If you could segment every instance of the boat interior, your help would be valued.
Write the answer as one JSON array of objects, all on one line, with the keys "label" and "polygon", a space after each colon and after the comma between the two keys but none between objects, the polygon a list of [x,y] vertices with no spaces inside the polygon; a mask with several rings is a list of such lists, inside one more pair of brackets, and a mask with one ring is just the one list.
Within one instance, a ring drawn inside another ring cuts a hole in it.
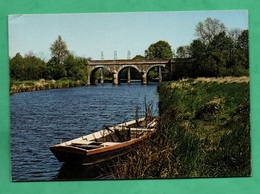
[{"label": "boat interior", "polygon": [[101,136],[96,135],[98,134],[93,133],[92,136],[84,136],[79,140],[70,143],[71,147],[72,146],[81,148],[89,150],[104,147],[115,145],[124,142],[128,141],[132,139],[138,138],[150,132],[152,130],[131,130],[131,128],[122,130],[115,129],[114,128],[112,132],[110,128],[106,134],[106,129],[100,131]]},{"label": "boat interior", "polygon": [[119,144],[123,142],[130,141],[131,139],[135,139],[145,135],[149,133],[154,130],[155,130],[155,125],[157,124],[156,120],[151,121],[153,122],[145,123],[145,124],[136,122],[132,124],[125,126],[127,125],[119,125],[112,127],[104,127],[104,129],[94,133],[87,135],[83,136],[80,138],[75,139],[65,143],[66,146],[71,146],[89,150],[105,147],[114,145]]}]

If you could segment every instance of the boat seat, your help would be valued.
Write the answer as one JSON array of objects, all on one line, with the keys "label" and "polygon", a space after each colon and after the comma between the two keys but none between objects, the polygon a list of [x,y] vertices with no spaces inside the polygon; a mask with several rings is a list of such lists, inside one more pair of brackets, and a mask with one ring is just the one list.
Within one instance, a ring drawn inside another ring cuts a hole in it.
[{"label": "boat seat", "polygon": [[87,145],[92,143],[94,141],[78,141],[76,142],[72,143],[74,142],[71,143],[72,147],[74,145],[80,145],[78,144],[83,145]]},{"label": "boat seat", "polygon": [[98,145],[84,144],[78,143],[74,143],[71,145],[79,148],[88,149],[94,149],[104,147],[104,145]]},{"label": "boat seat", "polygon": [[106,146],[110,146],[120,144],[120,142],[105,142],[101,145]]}]

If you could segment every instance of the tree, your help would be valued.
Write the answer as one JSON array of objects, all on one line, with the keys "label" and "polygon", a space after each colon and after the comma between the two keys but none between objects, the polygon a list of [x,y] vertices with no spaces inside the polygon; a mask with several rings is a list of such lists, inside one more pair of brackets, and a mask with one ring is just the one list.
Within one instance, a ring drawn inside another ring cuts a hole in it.
[{"label": "tree", "polygon": [[11,79],[15,79],[18,80],[22,78],[23,78],[23,72],[24,74],[23,67],[23,58],[20,53],[17,53],[14,57],[10,59],[10,75]]},{"label": "tree", "polygon": [[69,55],[70,54],[67,48],[66,42],[61,39],[63,38],[59,35],[58,37],[50,47],[51,53],[52,58],[47,62],[47,75],[46,75],[48,79],[59,79],[63,78],[67,76],[67,73],[64,64],[65,61]]},{"label": "tree", "polygon": [[230,29],[232,30],[228,31],[228,36],[234,41],[232,42],[237,42],[238,38],[239,37],[241,33],[241,29],[237,28],[233,28],[235,29]]},{"label": "tree", "polygon": [[65,62],[64,60],[65,71],[66,69],[66,74],[67,78],[68,78],[75,81],[80,80],[85,81],[83,82],[87,83],[87,77],[89,73],[88,66],[88,59],[81,57],[76,57],[71,54],[66,58]]},{"label": "tree", "polygon": [[67,48],[66,42],[61,39],[63,38],[59,35],[57,39],[51,46],[50,48],[52,57],[54,57],[56,60],[57,64],[63,64],[66,58],[69,54],[69,52]]},{"label": "tree", "polygon": [[[243,75],[248,76],[249,72],[249,57],[248,34],[248,30],[241,30],[237,28],[227,31],[225,26],[221,21],[214,19],[208,18],[203,22],[199,22],[196,26],[196,34],[198,38],[192,41],[192,42],[188,48],[190,55],[194,60],[192,64],[188,64],[181,63],[181,58],[175,67],[175,71],[172,76],[177,79],[183,77],[208,77],[231,76],[241,76]],[[184,46],[177,48],[177,57],[180,58],[185,56],[186,51]]]},{"label": "tree", "polygon": [[219,20],[215,19],[208,18],[203,22],[199,22],[196,27],[195,29],[196,31],[196,33],[195,33],[199,40],[201,40],[204,44],[208,44],[212,41],[215,36],[224,31],[226,31],[226,28],[223,22],[222,24]]},{"label": "tree", "polygon": [[145,59],[169,59],[173,57],[173,52],[172,52],[170,44],[168,42],[160,40],[161,41],[159,41],[155,43],[150,45],[148,49],[145,52]]},{"label": "tree", "polygon": [[227,36],[225,32],[222,32],[214,36],[210,43],[204,47],[206,52],[205,51],[206,54],[200,58],[199,73],[200,76],[209,76],[213,77],[224,76],[228,74],[226,69],[233,65],[232,59],[232,55],[234,51],[234,43],[231,38]]},{"label": "tree", "polygon": [[228,56],[230,55],[230,51],[232,48],[234,44],[234,43],[231,38],[227,36],[225,32],[222,32],[220,33],[214,37],[212,41],[210,43],[210,49],[216,51],[221,52],[225,52],[227,53],[223,53]]},{"label": "tree", "polygon": [[33,55],[35,54],[31,53],[27,54],[29,55],[25,55],[24,60],[24,62],[23,62],[26,68],[27,74],[26,80],[37,80],[43,78],[44,72],[45,74],[46,66],[46,65],[44,61],[39,58]]},{"label": "tree", "polygon": [[135,60],[141,60],[145,59],[145,57],[141,55],[137,55],[132,59]]},{"label": "tree", "polygon": [[249,42],[248,38],[249,38],[248,34],[248,30],[243,30],[239,36],[238,35],[237,43],[237,47],[243,49],[247,50],[248,52],[249,46]]},{"label": "tree", "polygon": [[20,53],[17,53],[14,57],[10,59],[10,75],[11,79],[20,80],[36,80],[42,78],[43,78],[45,71],[46,66],[44,61],[37,57],[31,52],[30,53],[25,55],[25,57],[22,57]]},{"label": "tree", "polygon": [[241,60],[240,61],[242,62],[242,66],[244,66],[247,70],[249,67],[249,39],[248,30],[243,30],[237,40],[237,44],[236,47],[237,45],[238,58],[239,56]]},{"label": "tree", "polygon": [[189,58],[191,55],[190,50],[190,46],[181,46],[177,48],[177,53],[176,51],[177,57],[178,58]]},{"label": "tree", "polygon": [[54,79],[56,80],[66,77],[66,71],[64,65],[57,62],[57,58],[53,57],[47,62],[46,67],[46,78],[49,79]]},{"label": "tree", "polygon": [[202,41],[197,39],[198,40],[193,40],[193,41],[190,46],[190,49],[191,57],[196,59],[199,62],[204,61],[202,60],[206,57],[207,53],[207,47]]}]

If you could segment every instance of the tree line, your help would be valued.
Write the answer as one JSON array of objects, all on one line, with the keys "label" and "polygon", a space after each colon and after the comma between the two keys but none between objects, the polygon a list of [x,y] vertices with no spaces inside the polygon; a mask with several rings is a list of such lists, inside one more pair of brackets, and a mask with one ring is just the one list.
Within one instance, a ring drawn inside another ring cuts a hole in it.
[{"label": "tree line", "polygon": [[[203,22],[199,22],[196,27],[196,33],[197,39],[193,40],[191,44],[186,46],[182,46],[178,48],[176,53],[176,57],[180,62],[176,65],[174,75],[173,73],[173,78],[176,79],[184,77],[212,77],[235,76],[249,76],[249,45],[248,30],[232,29],[229,31],[225,26],[225,25],[218,20],[209,18],[208,18]],[[191,58],[195,60],[191,63],[187,63],[183,62],[182,58]]]},{"label": "tree line", "polygon": [[[133,59],[168,59],[175,58],[177,62],[174,73],[172,75],[171,79],[177,79],[185,77],[218,77],[230,75],[233,76],[249,75],[249,55],[248,30],[233,29],[229,31],[221,21],[215,19],[207,18],[204,22],[200,22],[196,25],[195,32],[197,39],[193,40],[190,45],[182,46],[178,47],[175,54],[172,50],[171,46],[168,42],[161,40],[155,43],[151,44],[145,52],[144,56],[140,55],[136,55]],[[11,80],[27,80],[52,79],[56,80],[63,79],[67,79],[75,81],[80,80],[87,83],[87,77],[89,73],[88,62],[89,58],[79,57],[74,55],[68,50],[66,42],[61,38],[63,37],[59,36],[53,43],[50,48],[51,54],[51,58],[46,62],[36,56],[32,53],[27,54],[23,57],[19,52],[14,57],[9,59],[10,63],[10,76]],[[186,63],[187,59],[193,59],[192,63]],[[154,77],[156,77],[156,71],[153,71]]]},{"label": "tree line", "polygon": [[49,79],[47,80],[55,79],[53,80],[67,79],[75,81],[80,80],[87,83],[87,76],[89,71],[88,68],[88,58],[74,56],[67,48],[66,42],[62,40],[62,36],[58,36],[57,41],[56,39],[50,48],[51,54],[51,59],[47,62],[37,57],[32,53],[27,54],[23,57],[19,52],[14,57],[9,59],[10,63],[10,76],[11,80],[19,80],[21,81],[30,80]]}]

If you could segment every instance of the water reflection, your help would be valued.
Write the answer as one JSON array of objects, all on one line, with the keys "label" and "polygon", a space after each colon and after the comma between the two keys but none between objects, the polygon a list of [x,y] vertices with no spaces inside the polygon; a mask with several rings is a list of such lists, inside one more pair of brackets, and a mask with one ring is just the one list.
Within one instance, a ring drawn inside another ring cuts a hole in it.
[{"label": "water reflection", "polygon": [[64,163],[59,170],[57,175],[56,176],[53,180],[73,180],[92,179],[97,179],[101,174],[102,176],[102,168],[97,165],[93,166],[86,166],[74,164],[68,164]]},{"label": "water reflection", "polygon": [[[88,180],[113,179],[113,170],[118,160],[118,158],[107,162],[105,162],[97,164],[91,165],[87,165],[73,164],[63,163],[57,174],[52,180]],[[122,162],[123,157],[119,158]]]}]

